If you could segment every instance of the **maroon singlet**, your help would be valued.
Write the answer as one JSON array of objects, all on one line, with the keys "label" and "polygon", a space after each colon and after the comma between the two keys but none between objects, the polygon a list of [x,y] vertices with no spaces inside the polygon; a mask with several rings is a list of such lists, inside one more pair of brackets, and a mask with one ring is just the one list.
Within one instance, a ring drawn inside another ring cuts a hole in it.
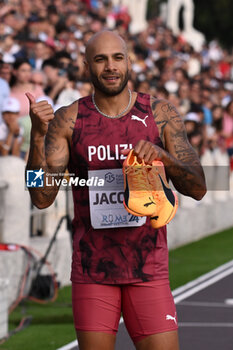
[{"label": "maroon singlet", "polygon": [[[73,229],[73,251],[71,281],[80,283],[124,284],[168,278],[168,253],[166,231],[166,226],[156,230],[151,227],[148,218],[145,224],[139,227],[128,227],[95,229],[91,226],[88,187],[73,187],[74,210]],[[69,165],[69,172],[80,178],[87,179],[87,170],[104,169],[114,169],[121,168],[124,160],[120,153],[120,149],[134,147],[142,138],[162,147],[162,143],[159,134],[150,106],[150,95],[138,93],[136,101],[130,112],[118,119],[111,119],[103,116],[97,111],[92,102],[91,96],[79,99],[78,114],[72,137],[71,154]]]}]

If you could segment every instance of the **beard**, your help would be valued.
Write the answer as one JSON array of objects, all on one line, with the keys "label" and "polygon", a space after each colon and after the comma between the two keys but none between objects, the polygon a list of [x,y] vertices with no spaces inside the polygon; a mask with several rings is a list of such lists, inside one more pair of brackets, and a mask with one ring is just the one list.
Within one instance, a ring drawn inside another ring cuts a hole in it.
[{"label": "beard", "polygon": [[90,75],[91,81],[95,88],[103,93],[108,96],[115,96],[121,93],[124,89],[128,82],[129,78],[129,70],[127,69],[126,73],[122,77],[119,85],[115,87],[106,87],[98,78],[93,72],[90,68]]}]

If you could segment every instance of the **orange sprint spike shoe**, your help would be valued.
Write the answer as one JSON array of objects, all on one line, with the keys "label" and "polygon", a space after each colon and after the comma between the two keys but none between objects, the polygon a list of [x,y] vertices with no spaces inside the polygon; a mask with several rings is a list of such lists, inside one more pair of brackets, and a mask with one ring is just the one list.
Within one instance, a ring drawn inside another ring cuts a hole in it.
[{"label": "orange sprint spike shoe", "polygon": [[156,204],[156,208],[154,213],[150,218],[151,226],[156,229],[165,225],[170,222],[175,215],[178,207],[178,200],[176,195],[170,188],[167,182],[166,177],[164,166],[161,161],[153,161],[151,169],[148,170],[148,179],[152,188],[152,194]]},{"label": "orange sprint spike shoe", "polygon": [[155,212],[156,208],[149,182],[148,181],[147,173],[148,169],[144,162],[140,163],[135,155],[133,150],[131,150],[123,164],[124,184],[124,199],[123,203],[127,211],[132,214],[138,216],[150,216]]}]

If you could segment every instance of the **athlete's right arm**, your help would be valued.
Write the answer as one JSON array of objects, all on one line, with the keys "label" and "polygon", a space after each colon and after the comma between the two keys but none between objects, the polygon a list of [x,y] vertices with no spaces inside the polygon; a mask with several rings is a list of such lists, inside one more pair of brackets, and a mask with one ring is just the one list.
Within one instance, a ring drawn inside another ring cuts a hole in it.
[{"label": "athlete's right arm", "polygon": [[37,170],[42,169],[44,172],[44,187],[37,188],[33,187],[29,187],[30,196],[33,204],[40,209],[46,208],[51,205],[55,199],[59,188],[55,181],[52,186],[46,186],[46,177],[52,176],[47,174],[57,174],[52,178],[61,179],[63,176],[58,175],[65,172],[69,158],[68,133],[69,125],[67,125],[67,108],[61,108],[54,114],[52,107],[47,101],[43,101],[36,103],[35,99],[30,93],[25,94],[28,98],[30,105],[30,114],[32,126],[31,131],[30,149],[26,169],[29,170]]}]

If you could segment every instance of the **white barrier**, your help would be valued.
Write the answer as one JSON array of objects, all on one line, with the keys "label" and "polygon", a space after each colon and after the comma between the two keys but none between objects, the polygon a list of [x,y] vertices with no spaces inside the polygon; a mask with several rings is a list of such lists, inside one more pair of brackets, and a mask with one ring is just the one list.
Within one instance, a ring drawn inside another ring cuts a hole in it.
[{"label": "white barrier", "polygon": [[8,290],[8,281],[9,280],[0,278],[0,339],[4,338],[7,335],[8,331],[8,302],[7,298]]},{"label": "white barrier", "polygon": [[204,237],[221,231],[233,227],[233,198],[229,196],[227,201],[219,201],[215,200],[211,203],[197,202],[189,198],[185,199],[190,205],[185,207],[180,206],[177,211],[176,215],[171,222],[167,225],[168,235],[168,246],[170,250],[180,246],[196,241]]},{"label": "white barrier", "polygon": [[29,229],[30,207],[29,193],[25,188],[24,180],[25,166],[25,162],[21,159],[17,157],[11,156],[4,157],[0,157],[0,179],[6,182],[8,186],[5,195],[5,206],[4,210],[5,214],[2,233],[0,238],[2,242],[15,243],[19,243],[27,245],[29,240]]}]

